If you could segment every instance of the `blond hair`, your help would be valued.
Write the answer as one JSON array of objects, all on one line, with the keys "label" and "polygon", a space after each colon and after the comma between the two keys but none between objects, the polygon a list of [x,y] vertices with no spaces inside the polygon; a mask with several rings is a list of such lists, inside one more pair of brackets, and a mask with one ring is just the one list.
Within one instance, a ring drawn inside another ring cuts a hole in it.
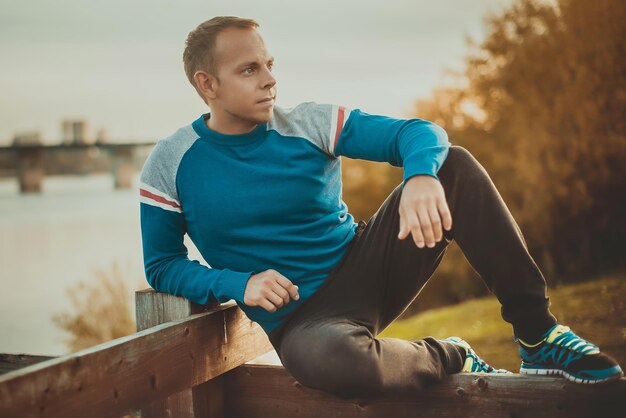
[{"label": "blond hair", "polygon": [[188,35],[185,45],[183,56],[184,69],[188,79],[202,98],[206,101],[195,82],[194,75],[197,71],[202,70],[216,77],[219,84],[217,67],[218,67],[214,53],[216,39],[218,34],[224,29],[232,27],[243,29],[255,29],[259,27],[259,23],[252,19],[242,18],[231,16],[217,16],[202,23]]}]

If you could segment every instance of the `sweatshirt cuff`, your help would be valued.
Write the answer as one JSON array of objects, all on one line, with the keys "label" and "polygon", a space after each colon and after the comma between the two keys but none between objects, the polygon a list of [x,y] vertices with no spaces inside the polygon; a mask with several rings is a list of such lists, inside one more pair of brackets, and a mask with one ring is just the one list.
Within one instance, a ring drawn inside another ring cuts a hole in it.
[{"label": "sweatshirt cuff", "polygon": [[406,185],[407,181],[411,178],[418,175],[428,175],[432,177],[438,181],[440,181],[440,180],[437,175],[432,173],[433,172],[415,171],[411,171],[405,170],[404,173],[404,179],[402,185],[402,189]]},{"label": "sweatshirt cuff", "polygon": [[428,175],[434,178],[438,181],[440,180],[437,174],[448,155],[450,144],[448,143],[420,150],[406,157],[403,167],[404,171],[402,189],[409,179],[417,175]]},{"label": "sweatshirt cuff", "polygon": [[255,272],[238,272],[227,269],[223,269],[220,273],[218,288],[220,291],[217,297],[218,301],[221,303],[227,302],[228,300],[232,299],[243,304],[245,291],[248,281]]}]

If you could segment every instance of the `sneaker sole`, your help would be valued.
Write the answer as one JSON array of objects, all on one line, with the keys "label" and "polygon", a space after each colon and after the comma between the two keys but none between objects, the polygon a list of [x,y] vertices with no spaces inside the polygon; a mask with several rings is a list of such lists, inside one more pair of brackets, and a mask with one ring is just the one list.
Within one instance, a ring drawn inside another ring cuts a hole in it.
[{"label": "sneaker sole", "polygon": [[619,379],[623,376],[623,373],[618,374],[604,379],[584,379],[575,376],[565,371],[558,369],[530,369],[520,368],[520,374],[535,375],[559,375],[564,377],[568,380],[576,383],[583,384],[593,384],[604,383]]}]

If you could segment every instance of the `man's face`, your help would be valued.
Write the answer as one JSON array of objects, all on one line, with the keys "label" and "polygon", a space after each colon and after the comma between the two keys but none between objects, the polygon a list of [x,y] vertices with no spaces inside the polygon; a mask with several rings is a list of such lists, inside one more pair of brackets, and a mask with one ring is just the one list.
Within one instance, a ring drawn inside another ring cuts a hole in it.
[{"label": "man's face", "polygon": [[[216,66],[220,83],[215,86],[215,97],[210,102],[212,113],[217,113],[229,123],[238,124],[252,123],[257,124],[269,121],[273,115],[274,100],[276,95],[276,81],[271,72],[274,59],[268,54],[263,41],[259,34],[253,29],[228,28],[219,33],[216,40],[215,50]],[[261,102],[269,97],[273,100]]]}]

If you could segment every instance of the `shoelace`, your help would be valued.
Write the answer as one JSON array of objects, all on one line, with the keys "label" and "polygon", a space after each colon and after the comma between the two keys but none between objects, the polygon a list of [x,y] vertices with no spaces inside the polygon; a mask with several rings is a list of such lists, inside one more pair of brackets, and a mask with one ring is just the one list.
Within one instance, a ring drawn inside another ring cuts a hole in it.
[{"label": "shoelace", "polygon": [[[591,353],[599,353],[599,348],[595,345],[578,336],[567,326],[558,325],[556,329],[552,329],[546,334],[540,342],[522,350],[521,353],[524,360],[529,363],[552,363],[560,367],[568,367],[570,363],[581,358],[585,355]],[[549,336],[555,334],[551,341],[548,340]]]},{"label": "shoelace", "polygon": [[478,371],[483,370],[487,372],[490,372],[494,370],[492,366],[488,365],[485,361],[479,358],[473,350],[471,350],[469,354],[472,358],[474,361],[474,366],[479,365],[474,371]]},{"label": "shoelace", "polygon": [[593,344],[578,336],[566,326],[562,327],[562,333],[554,338],[553,344],[561,346],[583,354],[586,354],[592,351],[599,351],[599,347]]}]

